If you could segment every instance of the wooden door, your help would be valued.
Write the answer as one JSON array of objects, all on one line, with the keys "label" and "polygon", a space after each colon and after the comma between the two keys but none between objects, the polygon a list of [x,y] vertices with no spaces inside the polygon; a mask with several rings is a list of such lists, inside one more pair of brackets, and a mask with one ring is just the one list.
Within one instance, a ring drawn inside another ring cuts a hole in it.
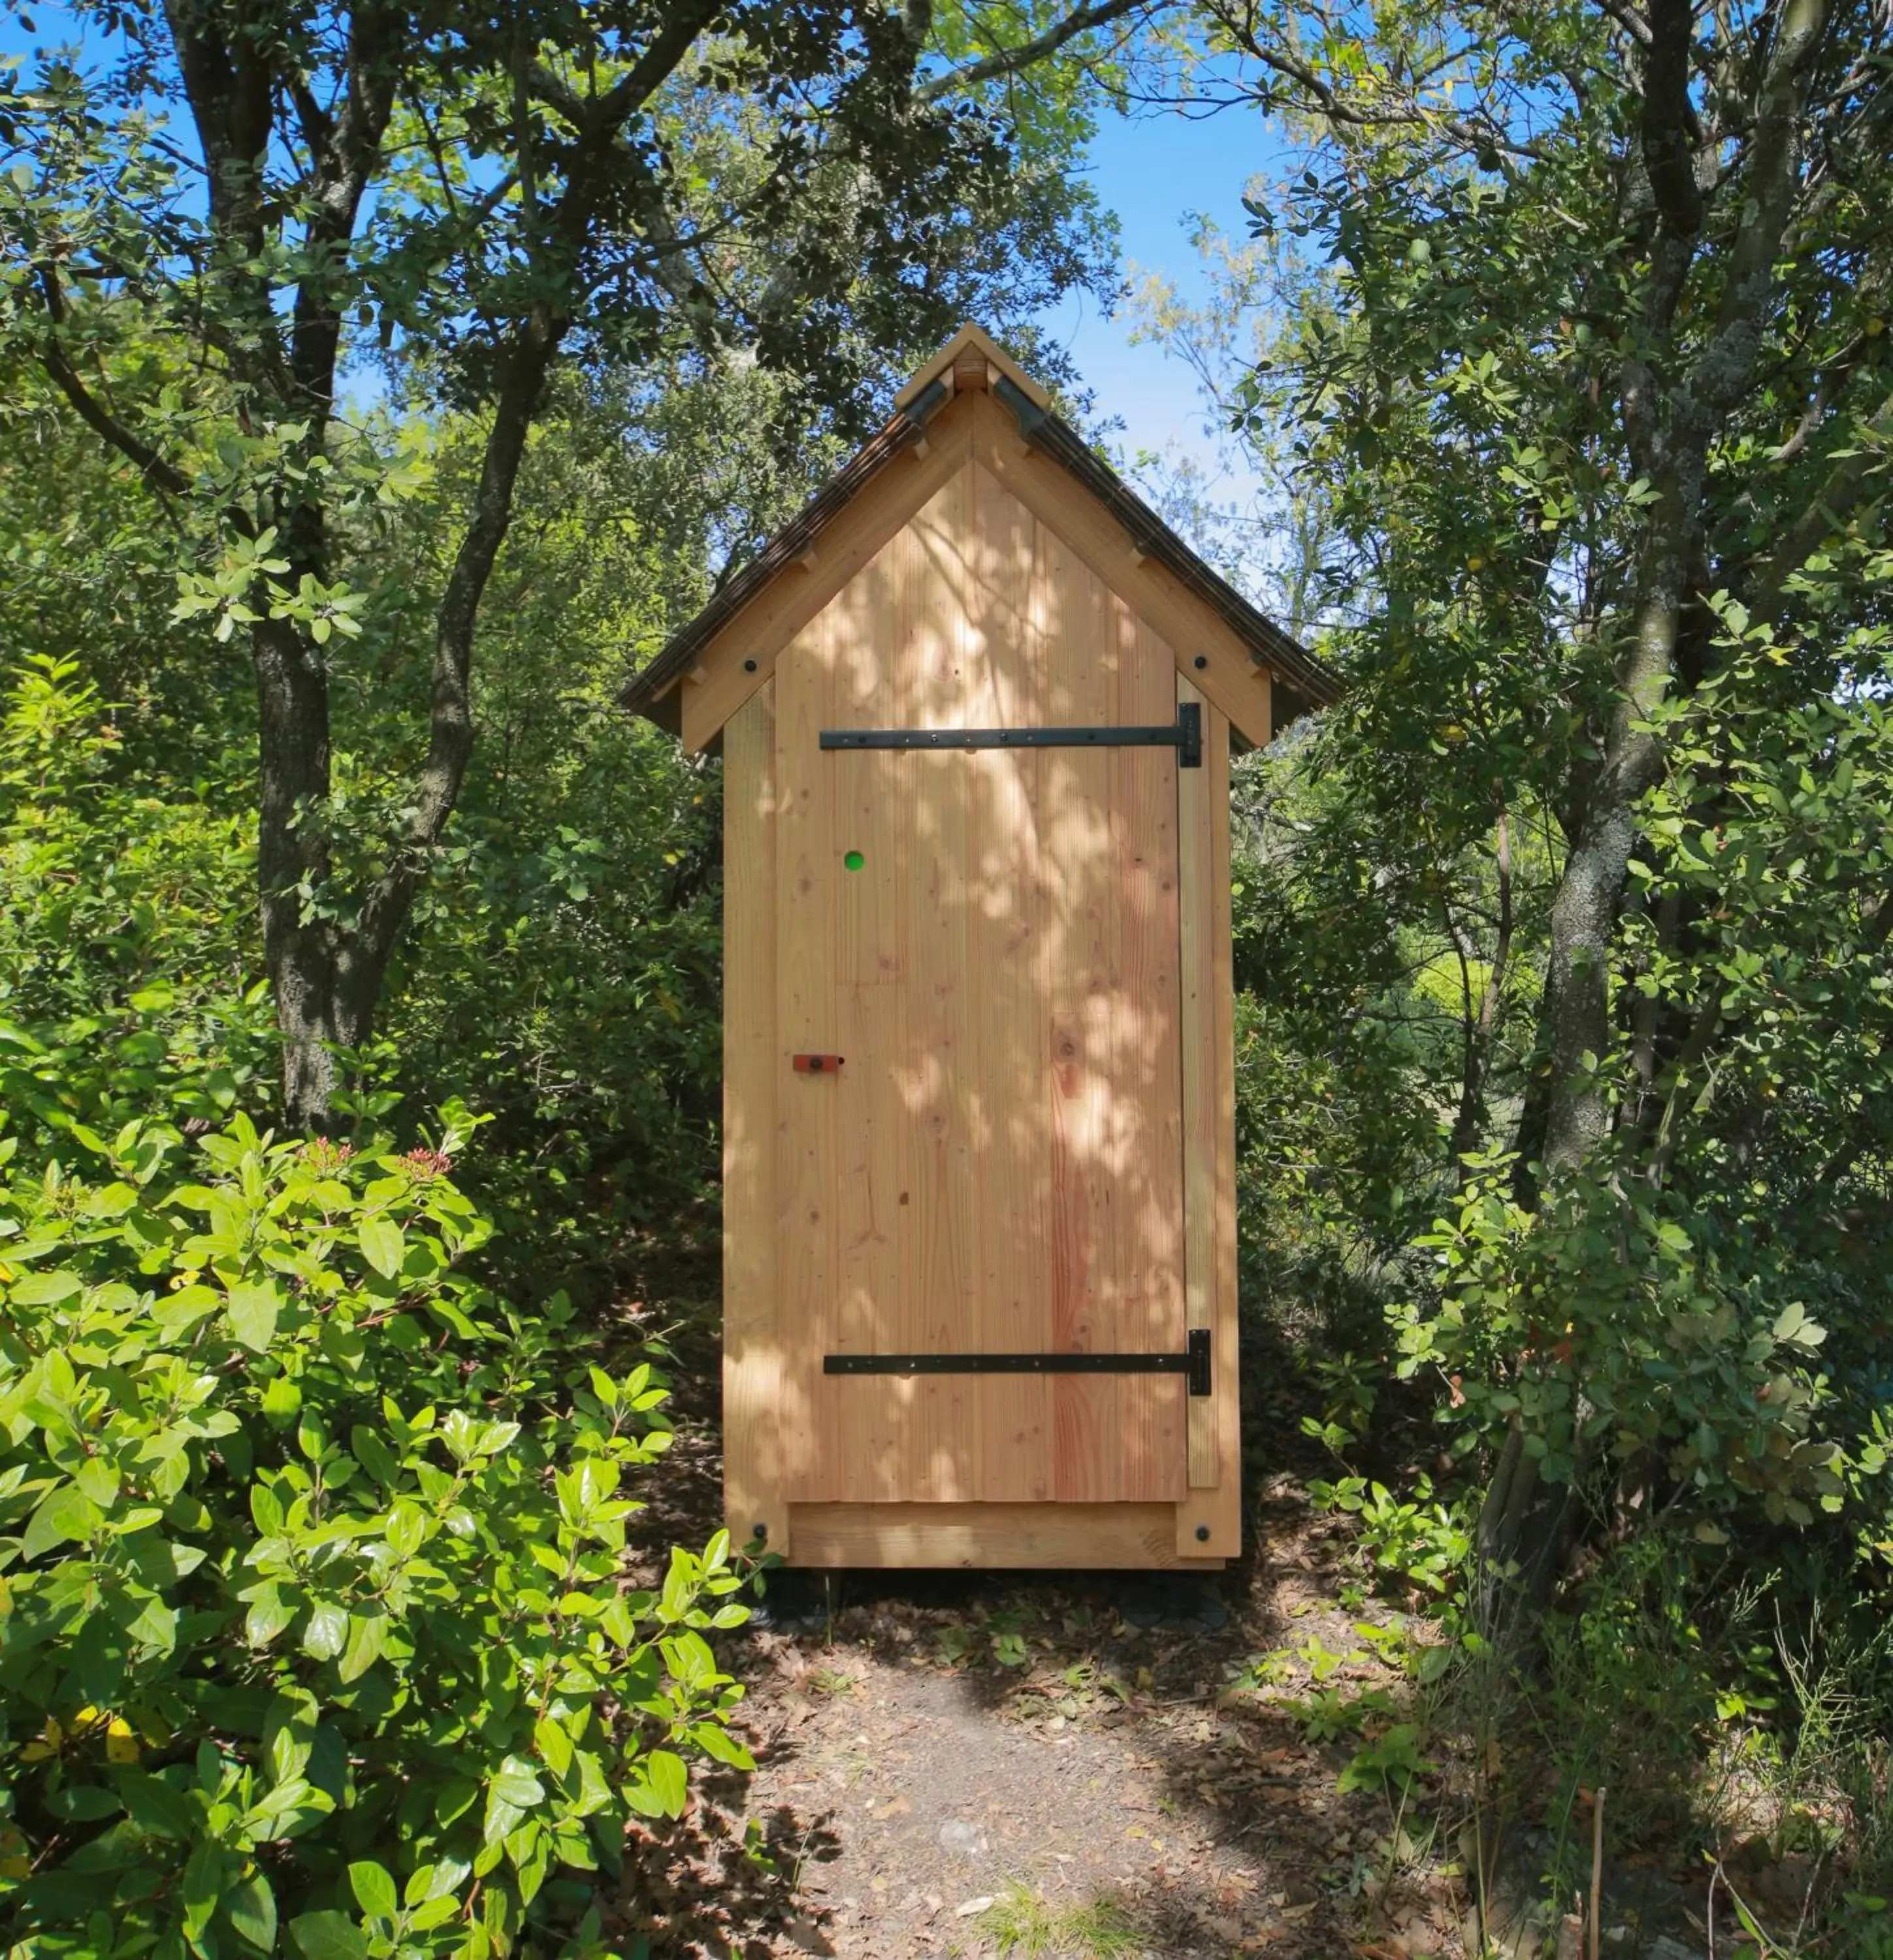
[{"label": "wooden door", "polygon": [[[1172,651],[983,469],[972,465],[942,491],[792,644],[776,670],[778,1328],[794,1356],[788,1494],[796,1501],[1146,1501],[1186,1497],[1185,1380],[1177,1373],[828,1375],[826,1355],[1180,1353],[1185,1347],[1176,750],[1158,746],[959,751],[822,749],[822,730],[1161,724],[1177,714]],[[796,1054],[842,1056],[838,1071],[795,1073]]]}]

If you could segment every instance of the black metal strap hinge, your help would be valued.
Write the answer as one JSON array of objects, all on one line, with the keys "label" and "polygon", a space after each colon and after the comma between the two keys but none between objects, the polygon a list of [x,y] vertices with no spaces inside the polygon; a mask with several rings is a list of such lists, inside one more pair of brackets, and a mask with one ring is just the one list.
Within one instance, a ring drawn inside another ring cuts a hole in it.
[{"label": "black metal strap hinge", "polygon": [[1209,1328],[1193,1328],[1188,1332],[1186,1349],[1179,1352],[1098,1353],[1092,1352],[1011,1352],[942,1354],[830,1354],[824,1357],[824,1373],[838,1376],[903,1376],[956,1374],[1137,1373],[1180,1373],[1185,1376],[1190,1395],[1207,1396],[1211,1393],[1211,1338]]},{"label": "black metal strap hinge", "polygon": [[1202,721],[1199,704],[1180,704],[1175,724],[1046,727],[975,729],[848,729],[820,730],[819,746],[824,750],[909,749],[959,750],[999,748],[1168,746],[1177,749],[1180,768],[1202,766]]}]

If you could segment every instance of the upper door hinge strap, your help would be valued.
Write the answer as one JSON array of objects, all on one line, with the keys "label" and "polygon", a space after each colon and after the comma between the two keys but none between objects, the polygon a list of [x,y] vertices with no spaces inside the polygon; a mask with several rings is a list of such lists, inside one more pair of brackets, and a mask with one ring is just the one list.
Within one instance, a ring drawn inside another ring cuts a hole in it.
[{"label": "upper door hinge strap", "polygon": [[1199,768],[1202,762],[1201,710],[1198,704],[1182,704],[1175,724],[1074,726],[972,729],[898,728],[824,730],[819,733],[819,746],[822,750],[905,749],[966,750],[997,748],[1167,746],[1178,749],[1179,767]]}]

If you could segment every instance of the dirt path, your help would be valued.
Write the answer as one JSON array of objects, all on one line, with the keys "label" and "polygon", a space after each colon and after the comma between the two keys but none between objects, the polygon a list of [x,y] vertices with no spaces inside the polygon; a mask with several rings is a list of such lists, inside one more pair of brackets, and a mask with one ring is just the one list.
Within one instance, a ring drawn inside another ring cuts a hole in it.
[{"label": "dirt path", "polygon": [[[653,1955],[832,1955],[855,1960],[997,1953],[1010,1923],[1020,1953],[1201,1957],[1266,1952],[1280,1960],[1457,1955],[1459,1903],[1449,1881],[1403,1876],[1387,1799],[1335,1787],[1359,1739],[1316,1743],[1287,1702],[1312,1689],[1397,1686],[1363,1627],[1398,1634],[1401,1618],[1376,1605],[1342,1610],[1344,1548],[1290,1478],[1278,1478],[1252,1510],[1252,1554],[1217,1589],[1223,1624],[1182,1632],[1134,1624],[1147,1583],[1129,1574],[854,1574],[840,1582],[823,1624],[803,1633],[748,1632],[729,1642],[727,1664],[750,1685],[743,1726],[759,1764],[753,1776],[709,1786],[684,1824],[651,1845],[622,1902],[623,1934],[644,1933]],[[648,1525],[652,1542],[702,1542],[717,1513],[714,1437],[702,1427],[682,1437]]]}]

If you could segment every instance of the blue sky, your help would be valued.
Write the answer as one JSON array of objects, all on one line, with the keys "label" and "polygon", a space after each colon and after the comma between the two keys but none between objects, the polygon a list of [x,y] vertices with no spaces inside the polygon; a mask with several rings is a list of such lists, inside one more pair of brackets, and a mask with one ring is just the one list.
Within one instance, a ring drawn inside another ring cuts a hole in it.
[{"label": "blue sky", "polygon": [[[1208,279],[1190,234],[1198,215],[1207,217],[1236,245],[1249,236],[1241,196],[1253,176],[1281,161],[1281,141],[1255,112],[1235,109],[1209,115],[1156,112],[1128,118],[1106,113],[1090,148],[1090,168],[1099,199],[1118,217],[1125,270],[1133,282],[1155,272],[1188,302],[1207,298]],[[1114,439],[1128,457],[1141,450],[1182,456],[1202,466],[1207,490],[1217,502],[1245,504],[1261,486],[1216,429],[1189,366],[1158,343],[1133,342],[1134,317],[1128,307],[1107,318],[1088,298],[1071,301],[1046,316],[1046,325],[1071,354],[1080,376],[1095,391],[1096,415],[1123,425]]]},{"label": "blue sky", "polygon": [[[1188,237],[1192,213],[1204,212],[1239,240],[1246,234],[1241,196],[1248,179],[1265,160],[1254,144],[1261,126],[1256,117],[1230,113],[1198,119],[1161,112],[1131,119],[1107,114],[1090,150],[1093,179],[1101,201],[1117,214],[1127,272],[1160,274],[1187,299],[1201,298],[1207,288],[1200,260]],[[1122,419],[1126,448],[1160,450],[1173,441],[1193,453],[1211,454],[1216,446],[1202,434],[1206,415],[1194,377],[1183,361],[1153,344],[1132,345],[1128,312],[1107,320],[1088,298],[1070,303],[1048,317],[1047,324],[1071,353],[1082,377],[1096,392],[1099,412]]]}]

